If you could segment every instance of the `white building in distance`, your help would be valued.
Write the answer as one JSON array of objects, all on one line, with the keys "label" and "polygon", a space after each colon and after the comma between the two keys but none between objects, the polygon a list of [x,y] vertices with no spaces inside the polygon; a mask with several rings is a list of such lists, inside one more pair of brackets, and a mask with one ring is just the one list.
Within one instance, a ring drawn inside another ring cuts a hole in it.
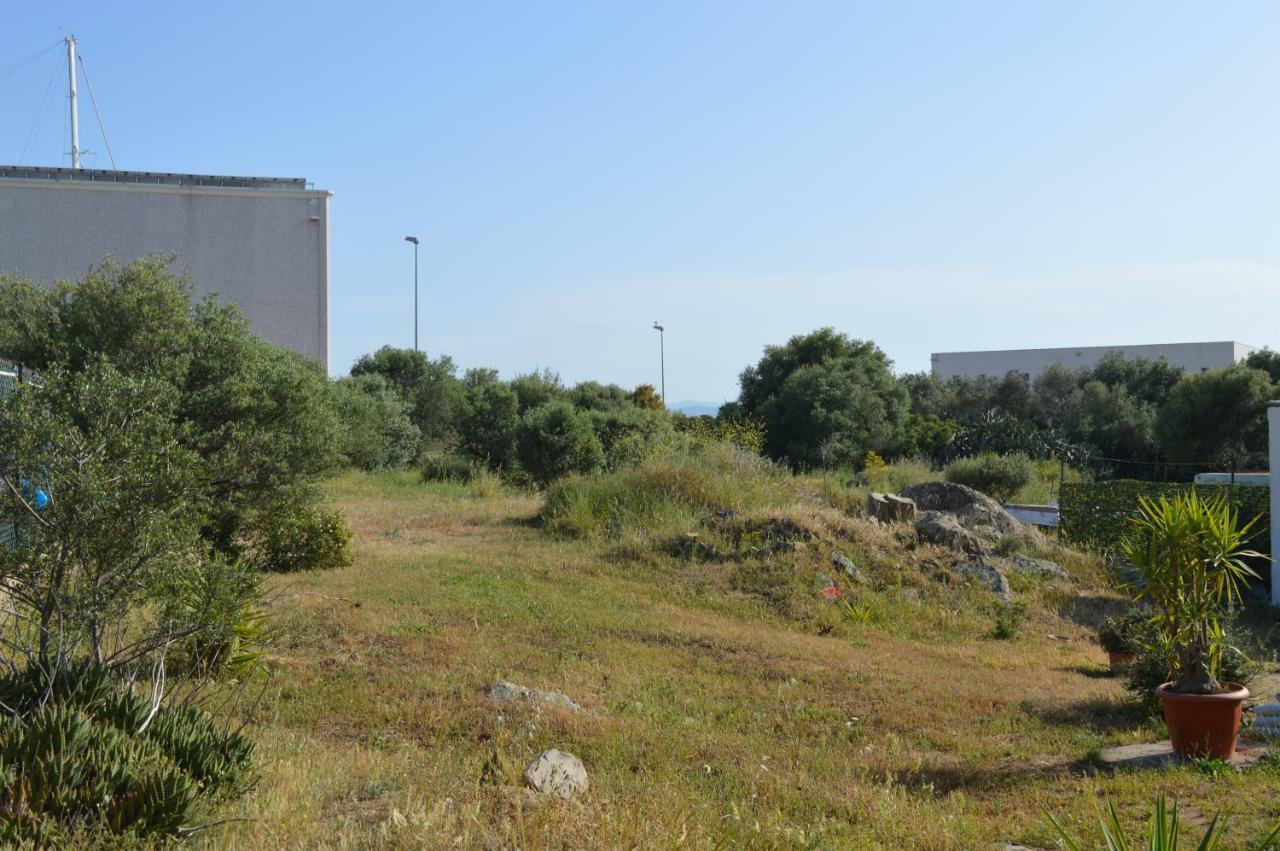
[{"label": "white building in distance", "polygon": [[1051,364],[1063,364],[1073,368],[1093,367],[1108,353],[1117,352],[1127,359],[1163,360],[1190,373],[1232,366],[1244,359],[1257,348],[1238,342],[1214,342],[1008,350],[935,353],[931,355],[931,372],[939,378],[988,376],[1002,378],[1010,372],[1020,373],[1032,381]]},{"label": "white building in distance", "polygon": [[189,273],[197,299],[211,293],[240,307],[259,336],[328,365],[328,201],[332,193],[312,188],[304,179],[239,177],[102,170],[0,166],[0,272],[51,285],[60,280],[78,280],[110,254],[123,264],[147,254],[176,255],[175,271]]}]

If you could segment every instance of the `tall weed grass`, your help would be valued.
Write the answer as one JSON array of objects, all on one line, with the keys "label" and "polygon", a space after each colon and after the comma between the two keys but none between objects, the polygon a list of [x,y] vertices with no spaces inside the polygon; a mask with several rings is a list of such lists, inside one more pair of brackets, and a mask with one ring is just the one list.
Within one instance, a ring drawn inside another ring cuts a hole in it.
[{"label": "tall weed grass", "polygon": [[650,458],[632,468],[614,472],[565,479],[549,487],[541,514],[543,525],[552,533],[587,539],[661,538],[686,531],[712,512],[743,512],[782,506],[795,497],[791,475],[765,459],[727,443],[689,444]]}]

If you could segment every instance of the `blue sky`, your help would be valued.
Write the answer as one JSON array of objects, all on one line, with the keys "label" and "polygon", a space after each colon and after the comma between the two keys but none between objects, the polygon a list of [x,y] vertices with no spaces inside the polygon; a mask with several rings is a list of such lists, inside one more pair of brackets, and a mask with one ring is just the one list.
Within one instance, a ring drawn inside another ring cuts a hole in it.
[{"label": "blue sky", "polygon": [[[1279,169],[1280,5],[1272,3],[760,3],[744,2],[548,3],[26,3],[7,12],[0,34],[0,70],[72,32],[78,37],[120,168],[305,177],[333,191],[331,355],[335,373],[381,344],[412,345],[412,255],[404,234],[422,236],[423,347],[469,366],[495,366],[507,375],[549,366],[567,379],[658,383],[656,319],[666,325],[668,398],[719,401],[736,395],[736,375],[769,344],[826,324],[878,343],[904,372],[926,369],[930,351],[1230,339],[1276,347],[1280,312]],[[56,50],[0,82],[0,163],[18,161],[59,59]],[[65,101],[59,78],[23,161],[65,165]],[[83,145],[101,153],[87,165],[108,165],[87,102],[82,111]]]}]

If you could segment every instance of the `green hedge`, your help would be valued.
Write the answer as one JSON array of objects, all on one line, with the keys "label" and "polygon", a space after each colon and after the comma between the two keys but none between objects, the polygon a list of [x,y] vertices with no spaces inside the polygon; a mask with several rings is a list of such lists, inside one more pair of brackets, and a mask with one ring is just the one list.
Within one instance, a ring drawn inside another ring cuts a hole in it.
[{"label": "green hedge", "polygon": [[1093,549],[1105,551],[1118,549],[1130,526],[1129,519],[1137,513],[1140,495],[1154,498],[1173,495],[1194,488],[1203,496],[1213,497],[1224,495],[1233,507],[1238,510],[1243,521],[1263,515],[1251,544],[1253,548],[1269,554],[1269,505],[1270,491],[1269,487],[1232,485],[1199,485],[1128,480],[1116,480],[1095,483],[1066,482],[1061,485],[1060,500],[1060,531],[1063,537],[1072,543]]}]

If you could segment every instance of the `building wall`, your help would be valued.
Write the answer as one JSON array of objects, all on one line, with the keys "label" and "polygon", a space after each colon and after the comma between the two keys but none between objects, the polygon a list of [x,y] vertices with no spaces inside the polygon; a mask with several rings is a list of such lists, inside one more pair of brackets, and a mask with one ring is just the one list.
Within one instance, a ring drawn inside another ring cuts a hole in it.
[{"label": "building wall", "polygon": [[124,262],[152,253],[177,255],[176,269],[190,274],[197,298],[215,292],[221,300],[239,305],[257,334],[328,365],[328,192],[303,189],[262,189],[123,184],[92,184],[40,179],[0,179],[0,273],[16,274],[48,285],[60,280],[77,280],[109,254]]},{"label": "building wall", "polygon": [[1095,366],[1108,352],[1118,351],[1127,358],[1164,359],[1188,372],[1227,367],[1245,358],[1255,348],[1236,342],[1218,342],[1016,350],[936,353],[932,355],[932,372],[941,378],[984,375],[1002,377],[1011,371],[1023,373],[1033,379],[1053,363],[1062,363],[1074,368]]}]

